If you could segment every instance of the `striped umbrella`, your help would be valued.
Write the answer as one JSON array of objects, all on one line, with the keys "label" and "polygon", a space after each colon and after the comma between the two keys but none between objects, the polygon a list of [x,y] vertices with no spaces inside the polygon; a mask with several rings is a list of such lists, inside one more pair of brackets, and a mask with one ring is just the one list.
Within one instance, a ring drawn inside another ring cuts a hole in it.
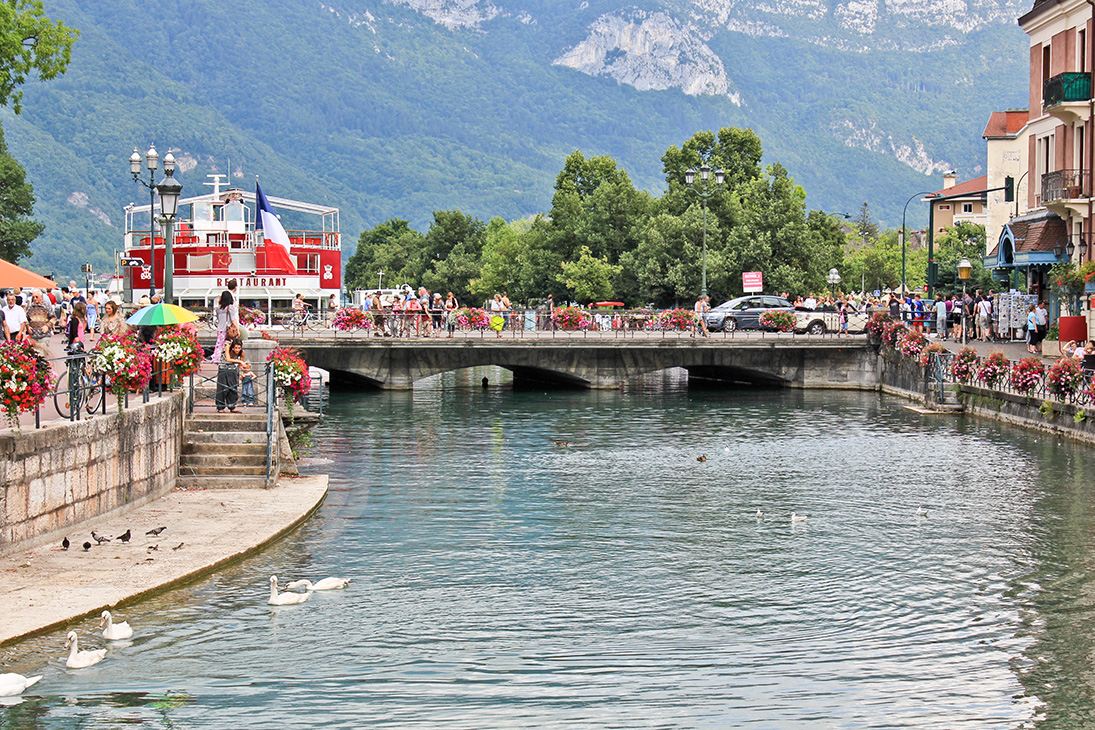
[{"label": "striped umbrella", "polygon": [[173,325],[188,322],[198,321],[199,317],[183,308],[169,303],[158,303],[158,304],[146,306],[137,311],[126,320],[129,325],[136,326],[154,326]]}]

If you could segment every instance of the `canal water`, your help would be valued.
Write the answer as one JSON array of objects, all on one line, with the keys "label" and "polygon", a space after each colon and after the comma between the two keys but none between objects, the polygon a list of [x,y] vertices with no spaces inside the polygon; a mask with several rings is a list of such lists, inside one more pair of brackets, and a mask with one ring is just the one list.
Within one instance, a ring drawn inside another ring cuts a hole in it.
[{"label": "canal water", "polygon": [[[0,650],[2,666],[46,675],[33,698],[0,710],[0,728],[144,727],[321,728],[1080,728],[1095,725],[1095,524],[1091,450],[1050,436],[967,419],[917,416],[898,401],[861,393],[691,388],[672,371],[612,392],[514,390],[492,369],[489,388],[480,387],[483,370],[444,375],[409,393],[335,393],[304,469],[331,473],[331,493],[317,516],[279,544],[213,577],[121,611],[138,632],[94,668],[74,672],[63,668],[62,631]],[[313,595],[304,605],[272,608],[265,603],[271,573],[283,579],[350,576],[350,589]]]}]

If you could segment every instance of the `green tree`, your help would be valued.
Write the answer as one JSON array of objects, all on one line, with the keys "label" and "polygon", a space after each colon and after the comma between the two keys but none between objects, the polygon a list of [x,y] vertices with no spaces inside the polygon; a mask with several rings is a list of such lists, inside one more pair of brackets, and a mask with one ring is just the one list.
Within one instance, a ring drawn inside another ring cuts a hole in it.
[{"label": "green tree", "polygon": [[423,235],[410,228],[408,220],[391,219],[361,233],[356,251],[348,261],[344,277],[347,290],[376,288],[379,271],[384,271],[384,277],[390,287],[417,282],[422,272],[415,267],[414,261],[421,263],[420,253],[423,247]]},{"label": "green tree", "polygon": [[966,221],[961,221],[947,229],[946,233],[935,241],[935,259],[939,266],[939,278],[936,286],[946,291],[951,290],[961,292],[962,282],[957,277],[957,263],[963,258],[967,258],[972,264],[971,275],[966,287],[971,290],[992,288],[994,284],[992,274],[983,267],[986,239],[986,231],[985,226]]},{"label": "green tree", "polygon": [[574,262],[568,261],[561,264],[562,273],[557,278],[579,301],[591,301],[608,297],[613,295],[615,280],[623,267],[609,263],[606,259],[593,256],[588,246],[583,246],[578,261]]},{"label": "green tree", "polygon": [[478,277],[471,282],[471,291],[484,298],[491,297],[494,293],[509,292],[512,300],[523,301],[539,292],[530,291],[531,278],[529,270],[530,264],[527,248],[528,240],[521,236],[532,226],[532,221],[524,220],[508,223],[500,217],[494,217],[487,224]]},{"label": "green tree", "polygon": [[15,263],[31,254],[30,243],[44,231],[44,225],[31,219],[35,200],[32,186],[25,178],[25,170],[8,152],[2,128],[0,128],[0,258]]},{"label": "green tree", "polygon": [[486,227],[479,219],[456,210],[434,212],[434,220],[423,241],[420,249],[412,254],[411,271],[418,272],[411,283],[425,287],[432,291],[452,290],[462,300],[470,291],[470,282],[476,275]]},{"label": "green tree", "polygon": [[37,0],[1,0],[0,5],[0,105],[12,104],[15,113],[20,113],[23,94],[20,88],[31,74],[35,74],[43,80],[50,80],[64,73],[71,59],[71,48],[80,33],[76,30],[66,27],[63,23],[52,21],[45,16],[42,3]]}]

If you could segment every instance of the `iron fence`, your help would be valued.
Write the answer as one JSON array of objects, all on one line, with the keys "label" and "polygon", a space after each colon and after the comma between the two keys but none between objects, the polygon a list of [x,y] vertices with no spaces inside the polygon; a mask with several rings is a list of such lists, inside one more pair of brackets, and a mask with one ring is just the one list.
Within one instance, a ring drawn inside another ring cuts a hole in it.
[{"label": "iron fence", "polygon": [[[955,385],[968,385],[1004,393],[1079,406],[1084,406],[1095,402],[1095,370],[1081,369],[1080,383],[1065,389],[1053,385],[1049,379],[1050,369],[1046,368],[1031,387],[1016,387],[1013,383],[1009,371],[996,381],[988,382],[977,377],[981,364],[988,359],[979,356],[973,361],[968,377],[955,377],[954,368],[957,358],[955,352],[932,353],[928,368],[928,377],[930,392],[940,403],[944,402],[946,389]],[[1013,366],[1016,361],[1008,363]]]}]

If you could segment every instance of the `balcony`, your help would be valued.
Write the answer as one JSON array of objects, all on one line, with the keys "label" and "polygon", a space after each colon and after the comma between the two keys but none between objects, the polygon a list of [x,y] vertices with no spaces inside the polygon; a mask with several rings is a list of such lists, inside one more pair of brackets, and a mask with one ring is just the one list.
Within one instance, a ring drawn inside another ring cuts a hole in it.
[{"label": "balcony", "polygon": [[1046,113],[1067,123],[1086,122],[1089,115],[1088,103],[1092,98],[1091,74],[1087,72],[1066,72],[1053,77],[1045,81],[1043,89],[1043,106]]},{"label": "balcony", "polygon": [[1040,203],[1048,209],[1066,218],[1069,213],[1082,215],[1086,214],[1087,201],[1086,192],[1090,186],[1090,170],[1062,169],[1042,175]]}]

